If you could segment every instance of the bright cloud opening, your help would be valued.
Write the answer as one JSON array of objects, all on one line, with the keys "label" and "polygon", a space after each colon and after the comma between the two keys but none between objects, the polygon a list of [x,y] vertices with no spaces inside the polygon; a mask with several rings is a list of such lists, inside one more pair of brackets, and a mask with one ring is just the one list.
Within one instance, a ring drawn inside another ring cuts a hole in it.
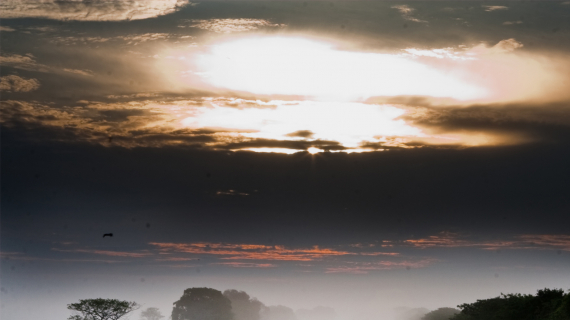
[{"label": "bright cloud opening", "polygon": [[400,55],[335,50],[333,44],[300,38],[284,37],[257,37],[236,40],[213,45],[210,51],[197,56],[195,62],[197,68],[194,72],[201,76],[204,82],[217,87],[250,92],[258,94],[280,94],[308,96],[319,100],[354,101],[363,100],[372,96],[389,96],[410,95],[454,98],[460,100],[469,100],[483,97],[487,94],[485,89],[466,82],[459,75],[449,71],[443,71]]}]

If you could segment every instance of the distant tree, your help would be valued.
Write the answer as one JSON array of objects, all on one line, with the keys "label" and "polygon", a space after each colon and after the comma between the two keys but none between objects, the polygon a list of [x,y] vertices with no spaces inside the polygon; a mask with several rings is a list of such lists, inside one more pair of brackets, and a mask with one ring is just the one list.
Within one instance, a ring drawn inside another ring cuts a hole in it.
[{"label": "distant tree", "polygon": [[164,318],[164,316],[160,313],[158,308],[150,307],[141,312],[141,318],[145,319],[146,320],[158,320],[162,318]]},{"label": "distant tree", "polygon": [[217,290],[209,288],[190,288],[185,290],[183,295],[179,300],[174,303],[174,307],[172,313],[172,320],[233,320],[230,300]]},{"label": "distant tree", "polygon": [[279,305],[277,306],[271,306],[262,308],[261,315],[261,320],[298,320],[294,312],[291,308],[285,306]]},{"label": "distant tree", "polygon": [[227,290],[222,293],[226,297],[231,301],[231,306],[233,315],[235,320],[260,320],[260,310],[265,306],[261,302],[254,298],[251,298],[247,293],[243,291],[233,290]]},{"label": "distant tree", "polygon": [[452,317],[460,312],[460,310],[453,308],[439,308],[424,315],[421,319],[422,320],[448,320]]},{"label": "distant tree", "polygon": [[139,308],[139,306],[136,302],[123,301],[115,299],[105,299],[99,298],[97,299],[88,299],[82,300],[78,303],[69,304],[67,308],[80,314],[73,315],[68,318],[70,320],[117,320],[129,313]]},{"label": "distant tree", "polygon": [[311,309],[300,309],[295,312],[298,320],[334,320],[336,317],[336,313],[334,309],[329,307],[318,306]]}]

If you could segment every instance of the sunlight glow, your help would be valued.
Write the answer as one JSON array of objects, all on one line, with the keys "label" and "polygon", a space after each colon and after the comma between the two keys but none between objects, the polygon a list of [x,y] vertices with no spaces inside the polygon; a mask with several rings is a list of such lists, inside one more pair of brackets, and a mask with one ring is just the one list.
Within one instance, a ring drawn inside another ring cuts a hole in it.
[{"label": "sunlight glow", "polygon": [[449,97],[461,100],[475,99],[485,96],[486,90],[466,82],[450,72],[444,72],[416,61],[412,58],[400,55],[343,51],[335,49],[332,44],[302,38],[280,37],[257,37],[236,40],[213,45],[210,52],[198,55],[195,62],[197,69],[194,73],[201,76],[204,82],[218,87],[244,91],[260,94],[281,94],[309,96],[319,100],[354,101],[363,100],[372,96],[386,96],[413,95],[439,97]]},{"label": "sunlight glow", "polygon": [[[194,112],[192,116],[182,120],[182,124],[187,127],[205,129],[223,129],[240,132],[241,136],[252,138],[259,138],[281,140],[315,140],[338,141],[342,146],[354,148],[367,141],[372,142],[385,141],[386,137],[399,136],[423,136],[421,130],[407,125],[404,120],[396,119],[406,112],[402,109],[388,105],[376,105],[350,102],[326,102],[304,101],[295,102],[285,101],[272,101],[259,108],[241,108],[222,106],[212,103],[212,107],[204,107]],[[314,150],[322,151],[314,146]]]},{"label": "sunlight glow", "polygon": [[308,152],[313,155],[321,152],[324,152],[324,150],[313,147],[311,147],[307,149],[307,153]]}]

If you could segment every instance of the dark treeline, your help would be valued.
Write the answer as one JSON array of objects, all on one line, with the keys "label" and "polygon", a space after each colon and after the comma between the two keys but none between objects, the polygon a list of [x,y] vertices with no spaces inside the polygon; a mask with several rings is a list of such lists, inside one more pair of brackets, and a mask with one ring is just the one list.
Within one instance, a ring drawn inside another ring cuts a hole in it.
[{"label": "dark treeline", "polygon": [[570,293],[565,294],[562,289],[544,289],[538,291],[536,295],[511,294],[502,294],[495,298],[479,300],[473,303],[460,305],[461,312],[448,319],[453,320],[570,320]]}]

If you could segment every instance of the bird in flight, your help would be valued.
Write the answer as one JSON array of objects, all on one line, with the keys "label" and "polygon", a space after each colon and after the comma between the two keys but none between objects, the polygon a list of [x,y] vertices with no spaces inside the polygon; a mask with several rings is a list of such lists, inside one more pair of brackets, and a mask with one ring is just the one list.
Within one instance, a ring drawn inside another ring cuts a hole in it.
[{"label": "bird in flight", "polygon": [[103,238],[107,236],[112,237],[113,237],[113,233],[107,233],[103,235]]}]

